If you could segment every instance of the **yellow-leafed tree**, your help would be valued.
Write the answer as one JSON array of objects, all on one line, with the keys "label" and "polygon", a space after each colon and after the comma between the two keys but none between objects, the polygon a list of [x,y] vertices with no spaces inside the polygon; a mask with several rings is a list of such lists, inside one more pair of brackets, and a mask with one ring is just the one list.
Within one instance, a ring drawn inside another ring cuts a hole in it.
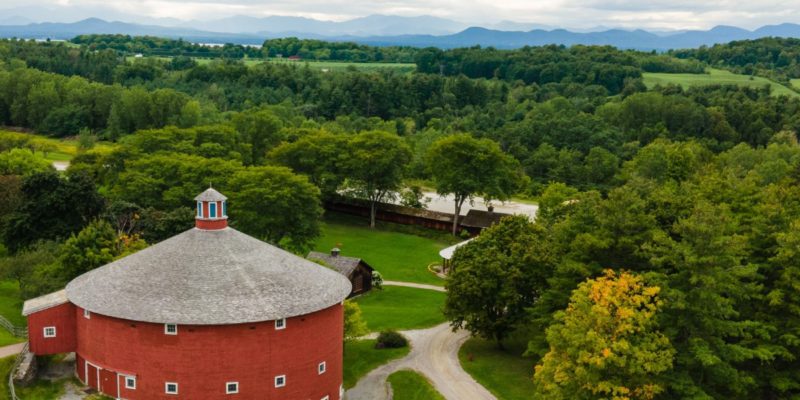
[{"label": "yellow-leafed tree", "polygon": [[624,400],[655,399],[664,389],[660,374],[672,368],[674,350],[668,339],[658,329],[656,318],[662,305],[659,295],[660,287],[647,286],[639,276],[626,272],[616,273],[609,270],[603,276],[583,283],[573,292],[567,309],[556,314],[556,323],[547,329],[547,338],[550,349],[535,370],[534,380],[537,399],[603,399]]}]

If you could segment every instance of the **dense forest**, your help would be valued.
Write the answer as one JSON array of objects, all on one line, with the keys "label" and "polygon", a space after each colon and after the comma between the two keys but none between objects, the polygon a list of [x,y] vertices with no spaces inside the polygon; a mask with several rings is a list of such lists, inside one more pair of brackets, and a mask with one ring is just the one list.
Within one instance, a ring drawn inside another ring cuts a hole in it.
[{"label": "dense forest", "polygon": [[[773,96],[767,88],[724,86],[646,88],[642,78],[645,72],[701,73],[708,65],[785,80],[797,77],[798,40],[768,39],[660,54],[587,46],[546,46],[503,51],[489,48],[439,49],[385,48],[292,39],[268,40],[262,49],[229,46],[207,47],[174,40],[101,35],[75,38],[70,44],[0,40],[0,124],[55,137],[79,136],[85,145],[64,175],[53,171],[32,134],[0,133],[0,233],[9,254],[0,265],[2,274],[19,281],[27,298],[59,287],[76,275],[190,227],[193,213],[186,202],[212,182],[238,205],[230,214],[238,229],[299,253],[318,235],[323,200],[343,190],[377,203],[414,180],[466,201],[478,194],[499,201],[518,195],[537,199],[541,207],[537,221],[508,218],[457,253],[445,314],[455,323],[501,344],[510,335],[525,335],[537,366],[535,378],[538,399],[582,398],[789,399],[800,397],[800,293],[798,289],[800,145],[800,99]],[[319,60],[417,63],[416,72],[323,70],[308,63],[245,63],[241,59],[279,55]],[[580,340],[587,325],[612,328],[616,317],[632,328],[590,341]],[[604,320],[596,309],[602,305],[622,310]],[[564,379],[564,367],[586,372]],[[92,149],[94,139],[109,142],[110,146]],[[580,354],[601,354],[588,362]],[[66,213],[64,203],[81,205]],[[201,63],[195,57],[218,59]]]}]

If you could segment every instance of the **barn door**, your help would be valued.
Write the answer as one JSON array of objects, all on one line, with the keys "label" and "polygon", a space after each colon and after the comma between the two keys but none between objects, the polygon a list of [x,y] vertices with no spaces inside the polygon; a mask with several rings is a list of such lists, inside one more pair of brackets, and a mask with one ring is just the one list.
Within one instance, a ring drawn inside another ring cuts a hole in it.
[{"label": "barn door", "polygon": [[353,285],[353,293],[360,293],[363,289],[363,277],[360,271],[356,272],[354,276],[352,281]]},{"label": "barn door", "polygon": [[85,367],[86,385],[99,391],[101,390],[100,369],[87,361]]}]

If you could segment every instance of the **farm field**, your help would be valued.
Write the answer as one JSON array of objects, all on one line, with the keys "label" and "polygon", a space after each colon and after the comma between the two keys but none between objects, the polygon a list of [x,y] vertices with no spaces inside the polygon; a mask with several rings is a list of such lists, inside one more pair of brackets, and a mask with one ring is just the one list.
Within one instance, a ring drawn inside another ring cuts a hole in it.
[{"label": "farm field", "polygon": [[[327,70],[331,71],[344,70],[351,67],[361,71],[392,70],[403,73],[412,72],[416,69],[416,65],[412,63],[365,63],[338,61],[321,61],[309,60],[291,61],[284,59],[270,58],[272,59],[243,59],[244,64],[250,67],[261,64],[265,62],[278,63],[284,63],[302,66],[308,64],[310,68],[320,70]],[[208,64],[218,59],[194,57],[194,60],[201,65]],[[154,58],[164,61],[168,61],[172,58],[164,56],[148,56],[144,58]],[[130,55],[126,60],[133,61],[140,59]]]},{"label": "farm field", "polygon": [[361,308],[362,316],[371,332],[377,332],[385,330],[405,330],[431,327],[446,321],[442,312],[446,295],[445,293],[424,289],[390,286],[384,286],[383,290],[374,289],[370,292],[355,299]]},{"label": "farm field", "polygon": [[717,85],[733,85],[762,87],[768,84],[772,89],[772,95],[777,96],[783,95],[800,98],[800,94],[783,85],[777,83],[762,77],[751,77],[747,75],[735,74],[729,71],[710,68],[707,74],[684,74],[662,73],[643,73],[644,83],[649,88],[659,85],[677,84],[685,88],[694,86]]},{"label": "farm field", "polygon": [[409,347],[390,349],[375,349],[376,340],[356,340],[344,344],[344,359],[343,384],[346,389],[352,388],[357,382],[362,377],[375,368],[390,361],[407,355],[410,351]]},{"label": "farm field", "polygon": [[432,385],[424,376],[416,372],[408,370],[400,370],[389,375],[388,380],[392,387],[393,395],[393,399],[398,400],[444,400],[444,398]]},{"label": "farm field", "polygon": [[426,237],[415,234],[424,232],[412,227],[394,224],[381,223],[374,229],[369,228],[367,220],[334,213],[326,214],[322,227],[322,234],[314,246],[314,250],[327,253],[334,247],[339,247],[343,256],[356,257],[361,258],[382,274],[384,280],[392,280],[431,284],[443,286],[445,282],[427,270],[427,265],[440,260],[438,252],[442,249],[460,241],[443,232],[424,230],[432,237]]},{"label": "farm field", "polygon": [[[53,161],[68,161],[75,157],[79,151],[78,146],[78,140],[73,138],[63,139],[52,138],[46,136],[28,133],[23,133],[5,130],[0,129],[0,140],[19,141],[29,140],[29,146],[33,148],[34,152],[41,154],[48,160]],[[109,142],[99,142],[95,144],[94,150],[109,151],[113,149],[114,145]]]},{"label": "farm field", "polygon": [[505,344],[505,350],[498,349],[494,342],[478,338],[471,338],[465,342],[459,351],[459,359],[462,366],[475,380],[485,387],[500,400],[527,400],[534,391],[532,379],[535,360],[520,356],[527,349],[524,341],[514,342],[510,339]]}]

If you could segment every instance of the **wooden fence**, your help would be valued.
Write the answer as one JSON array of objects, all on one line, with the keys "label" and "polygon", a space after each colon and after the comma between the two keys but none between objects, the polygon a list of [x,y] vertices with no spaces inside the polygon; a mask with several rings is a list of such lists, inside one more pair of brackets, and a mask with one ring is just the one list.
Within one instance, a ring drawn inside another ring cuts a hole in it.
[{"label": "wooden fence", "polygon": [[23,359],[25,354],[29,351],[29,342],[25,342],[25,344],[22,350],[16,357],[14,364],[9,373],[8,378],[8,383],[10,398],[12,400],[22,400],[15,394],[14,377],[17,369],[21,363]]},{"label": "wooden fence", "polygon": [[7,319],[0,315],[0,325],[11,333],[15,337],[27,338],[28,334],[27,327],[19,327],[14,325]]}]

